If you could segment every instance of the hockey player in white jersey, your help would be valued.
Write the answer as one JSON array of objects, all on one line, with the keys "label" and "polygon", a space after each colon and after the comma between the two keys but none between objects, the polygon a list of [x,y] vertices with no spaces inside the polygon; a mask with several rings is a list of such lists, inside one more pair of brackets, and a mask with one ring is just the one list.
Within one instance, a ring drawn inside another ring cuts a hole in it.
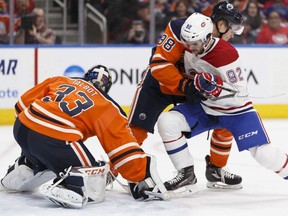
[{"label": "hockey player in white jersey", "polygon": [[[221,39],[212,37],[213,24],[210,18],[198,13],[194,13],[189,20],[184,23],[181,30],[181,39],[192,52],[185,52],[185,72],[187,76],[191,78],[188,82],[207,98],[206,99],[194,104],[186,102],[173,108],[168,112],[162,113],[158,120],[158,130],[164,144],[166,150],[172,162],[177,170],[184,170],[190,167],[194,167],[193,157],[185,146],[187,146],[187,139],[204,132],[218,128],[226,128],[232,133],[238,147],[238,151],[248,150],[254,159],[262,165],[288,180],[288,156],[273,144],[271,144],[258,112],[254,109],[253,104],[249,99],[246,76],[240,61],[240,57],[236,49],[229,43]],[[186,175],[178,176],[169,181],[180,181],[176,178],[181,178],[182,186],[187,191],[191,185],[196,185],[197,180],[195,174],[190,172],[190,176]],[[231,26],[233,31],[241,30],[241,26]],[[189,180],[186,186],[182,178],[193,179],[194,181]]]}]

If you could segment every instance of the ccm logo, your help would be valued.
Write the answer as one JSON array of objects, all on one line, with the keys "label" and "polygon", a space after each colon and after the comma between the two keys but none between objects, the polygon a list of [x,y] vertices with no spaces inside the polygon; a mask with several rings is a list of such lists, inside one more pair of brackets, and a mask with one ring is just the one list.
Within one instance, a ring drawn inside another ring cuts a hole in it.
[{"label": "ccm logo", "polygon": [[258,130],[254,131],[247,133],[243,135],[240,135],[238,138],[238,140],[243,140],[241,139],[252,137],[250,136],[257,135],[258,134]]},{"label": "ccm logo", "polygon": [[83,173],[87,173],[85,174],[89,175],[104,174],[106,170],[105,168],[86,168],[82,169],[78,169]]}]

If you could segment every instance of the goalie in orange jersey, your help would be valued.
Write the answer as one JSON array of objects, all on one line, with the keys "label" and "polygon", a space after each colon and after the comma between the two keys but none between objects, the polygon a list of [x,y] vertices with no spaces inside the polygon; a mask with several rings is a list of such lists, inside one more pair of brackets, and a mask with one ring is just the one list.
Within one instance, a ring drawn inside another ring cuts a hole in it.
[{"label": "goalie in orange jersey", "polygon": [[81,208],[89,202],[97,203],[103,201],[105,197],[106,180],[110,165],[103,161],[96,161],[84,143],[87,138],[97,136],[111,163],[129,183],[131,195],[138,200],[148,200],[155,197],[145,194],[147,190],[152,191],[155,187],[164,195],[166,190],[157,173],[154,156],[147,156],[140,147],[132,133],[124,112],[114,100],[107,95],[112,83],[110,73],[107,67],[101,65],[97,65],[86,72],[83,78],[71,78],[59,76],[48,78],[23,94],[15,106],[17,117],[13,128],[14,136],[22,151],[21,155],[9,169],[6,175],[1,181],[2,188],[15,191],[32,191],[47,181],[56,176],[52,184],[43,184],[39,191],[47,198],[55,203],[64,207]]},{"label": "goalie in orange jersey", "polygon": [[[139,143],[143,143],[147,136],[148,132],[153,133],[155,125],[159,116],[168,105],[180,103],[186,100],[197,103],[203,98],[195,88],[189,79],[184,76],[182,72],[184,72],[183,53],[189,50],[181,40],[181,28],[186,19],[178,19],[170,21],[156,47],[153,48],[152,54],[149,65],[142,80],[138,86],[135,94],[128,119],[132,130]],[[242,178],[238,175],[230,173],[223,168],[226,164],[230,153],[233,137],[231,133],[225,129],[215,129],[212,135],[210,152],[211,156],[206,156],[207,167],[206,169],[207,187],[218,188],[231,188],[238,189],[242,188]],[[235,27],[242,29],[242,15],[232,5],[225,1],[222,1],[214,6],[211,18],[213,22],[213,36],[228,40],[235,34],[241,34],[241,31],[235,31]],[[174,178],[181,181],[175,181],[171,186],[167,181],[166,185],[169,190],[177,189],[182,185],[182,181],[189,183],[183,176],[184,170],[178,170],[178,175]],[[186,154],[190,154],[187,150]]]}]

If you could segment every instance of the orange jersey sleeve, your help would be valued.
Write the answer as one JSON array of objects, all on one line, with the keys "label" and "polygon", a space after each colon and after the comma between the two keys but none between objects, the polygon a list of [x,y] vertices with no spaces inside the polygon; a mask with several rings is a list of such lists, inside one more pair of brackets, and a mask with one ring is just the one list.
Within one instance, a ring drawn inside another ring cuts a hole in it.
[{"label": "orange jersey sleeve", "polygon": [[184,52],[185,48],[180,40],[180,31],[181,27],[185,20],[181,19],[171,21],[168,25],[157,46],[155,52],[152,57],[150,64],[151,72],[152,76],[159,81],[161,90],[163,93],[170,94],[183,95],[178,89],[179,81],[184,77],[179,71],[175,65],[181,59]]}]

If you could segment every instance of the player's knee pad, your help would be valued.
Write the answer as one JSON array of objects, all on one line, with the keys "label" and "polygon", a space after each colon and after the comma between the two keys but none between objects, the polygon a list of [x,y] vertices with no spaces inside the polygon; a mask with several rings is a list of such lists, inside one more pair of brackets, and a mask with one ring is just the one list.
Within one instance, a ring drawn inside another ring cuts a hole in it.
[{"label": "player's knee pad", "polygon": [[15,191],[32,191],[36,189],[41,185],[46,182],[56,177],[56,175],[51,171],[47,170],[40,172],[38,172],[35,176],[32,169],[28,163],[26,157],[22,156],[17,159],[16,160],[14,165],[9,168],[7,173],[3,179],[2,178],[1,183],[5,189]]},{"label": "player's knee pad", "polygon": [[160,135],[164,141],[174,139],[180,137],[180,136],[182,133],[182,131],[190,131],[190,128],[185,118],[180,112],[176,111],[171,111],[167,112],[164,112],[159,116],[157,126],[158,126],[158,130]]},{"label": "player's knee pad", "polygon": [[[254,147],[249,149],[250,152],[253,158],[260,164],[266,168],[271,170],[275,172],[277,172],[283,169],[283,167],[287,162],[287,155],[279,149],[274,147],[272,144],[265,144],[263,145]],[[282,177],[288,176],[288,169],[286,172]],[[284,166],[287,167],[287,170],[288,166]]]}]

